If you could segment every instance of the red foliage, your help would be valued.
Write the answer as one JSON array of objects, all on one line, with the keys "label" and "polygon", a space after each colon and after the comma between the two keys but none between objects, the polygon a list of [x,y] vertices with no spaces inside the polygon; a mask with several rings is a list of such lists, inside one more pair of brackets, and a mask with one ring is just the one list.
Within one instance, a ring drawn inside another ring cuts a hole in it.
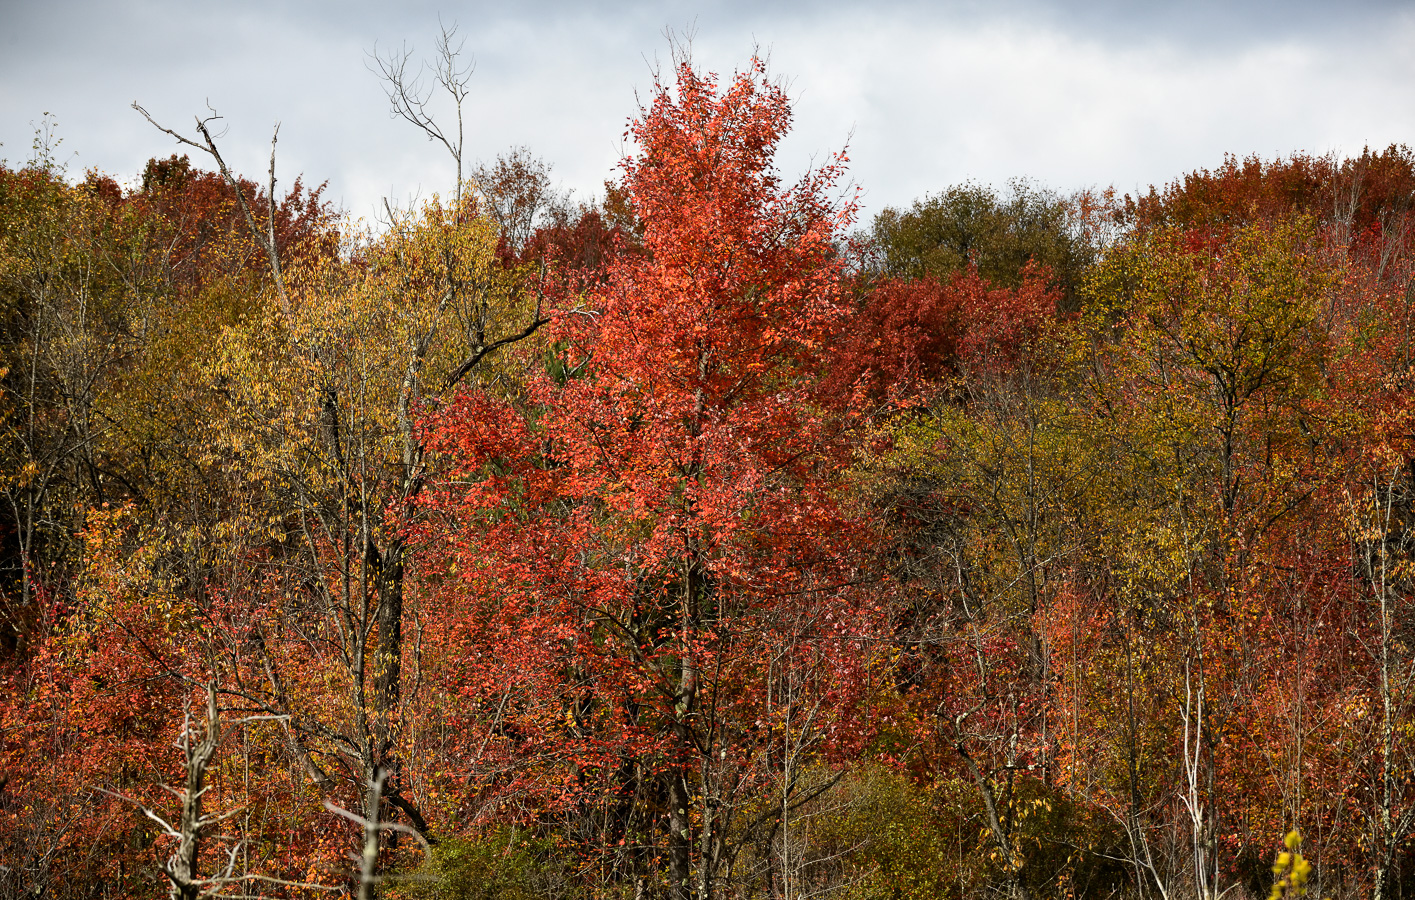
[{"label": "red foliage", "polygon": [[642,252],[635,233],[600,209],[585,207],[572,216],[566,215],[548,225],[537,230],[517,257],[507,254],[507,264],[529,262],[543,266],[551,277],[559,296],[572,298],[605,282],[614,256],[623,252]]},{"label": "red foliage", "polygon": [[[268,262],[252,239],[232,188],[219,173],[192,168],[187,157],[174,155],[165,160],[152,159],[147,163],[140,188],[126,199],[141,212],[155,214],[164,225],[169,267],[178,286],[192,290],[220,275],[240,274],[259,278],[268,277]],[[288,261],[301,254],[329,254],[335,251],[334,210],[321,198],[325,185],[308,191],[298,176],[287,195],[275,205],[275,242],[282,259]],[[261,228],[270,212],[270,200],[262,188],[245,178],[236,179]]]},{"label": "red foliage", "polygon": [[1255,155],[1242,159],[1228,154],[1222,165],[1213,171],[1200,169],[1136,201],[1126,197],[1128,213],[1142,232],[1169,226],[1221,234],[1244,223],[1269,221],[1296,215],[1309,216],[1328,229],[1337,241],[1377,258],[1394,244],[1407,250],[1415,231],[1411,225],[1412,201],[1415,197],[1415,155],[1405,146],[1392,145],[1379,153],[1366,148],[1359,157],[1343,160],[1299,154],[1266,163]]},{"label": "red foliage", "polygon": [[1057,315],[1061,292],[1048,286],[1048,272],[1028,265],[1022,286],[1014,289],[992,285],[971,268],[944,282],[932,277],[915,280],[888,278],[873,288],[852,318],[833,366],[832,381],[843,388],[853,387],[872,401],[906,402],[948,377],[982,368],[1014,366],[1029,354],[1041,329]]},{"label": "red foliage", "polygon": [[[449,683],[464,697],[467,746],[519,760],[520,781],[496,784],[501,802],[514,795],[538,808],[563,809],[604,791],[620,805],[678,790],[676,773],[706,772],[697,827],[710,831],[750,784],[772,776],[770,747],[782,728],[804,730],[817,753],[848,756],[868,732],[855,724],[866,678],[858,640],[874,613],[851,590],[866,535],[844,515],[833,486],[848,456],[848,418],[820,379],[845,316],[835,239],[855,210],[828,200],[844,157],[784,189],[771,158],[790,117],[786,98],[756,63],[719,94],[717,78],[680,66],[675,93],[663,84],[631,132],[641,152],[624,163],[627,194],[643,230],[643,253],[615,255],[603,283],[591,286],[584,306],[560,310],[550,340],[567,349],[559,365],[531,380],[523,406],[469,393],[429,423],[431,444],[450,462],[450,477],[429,501],[441,522],[426,535],[429,559],[445,553],[453,563],[444,601]],[[823,704],[811,724],[787,720],[771,700],[786,686]]]}]

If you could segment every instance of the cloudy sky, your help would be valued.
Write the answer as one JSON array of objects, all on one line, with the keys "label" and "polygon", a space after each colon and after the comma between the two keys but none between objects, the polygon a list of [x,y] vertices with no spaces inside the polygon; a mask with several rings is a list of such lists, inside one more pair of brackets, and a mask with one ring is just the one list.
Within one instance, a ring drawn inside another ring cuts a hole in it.
[{"label": "cloudy sky", "polygon": [[1223,153],[1359,152],[1363,145],[1415,144],[1415,2],[1297,0],[1259,3],[1026,0],[855,3],[743,0],[712,4],[542,0],[497,3],[366,0],[233,2],[154,0],[0,0],[0,156],[13,165],[29,159],[35,130],[49,112],[71,174],[95,167],[129,183],[149,157],[171,153],[174,145],[128,107],[138,100],[160,121],[186,131],[208,103],[223,116],[227,161],[256,177],[265,170],[271,127],[281,122],[278,165],[284,184],[296,173],[329,184],[327,196],[355,215],[371,216],[384,195],[400,202],[449,187],[453,172],[447,154],[389,115],[380,82],[367,68],[369,52],[407,46],[420,56],[431,54],[439,25],[456,23],[476,66],[466,107],[468,159],[487,159],[521,144],[553,164],[555,178],[582,199],[593,195],[624,153],[623,129],[669,54],[665,30],[694,33],[693,58],[704,67],[728,74],[761,47],[794,100],[795,127],[777,158],[788,176],[847,144],[867,215],[968,179],[997,184],[1021,175],[1058,190],[1110,185],[1131,192],[1222,161]]}]

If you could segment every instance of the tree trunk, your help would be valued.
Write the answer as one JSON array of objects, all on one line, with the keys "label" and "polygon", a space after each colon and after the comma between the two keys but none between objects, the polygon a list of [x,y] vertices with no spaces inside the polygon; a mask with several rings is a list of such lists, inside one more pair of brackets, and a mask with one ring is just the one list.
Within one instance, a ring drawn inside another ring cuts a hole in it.
[{"label": "tree trunk", "polygon": [[[373,725],[376,742],[375,753],[382,765],[393,755],[396,724],[401,697],[402,623],[404,601],[405,543],[401,538],[392,538],[381,552],[376,550],[379,562],[376,583],[378,602],[376,618],[378,639],[375,652]],[[385,765],[385,774],[391,779],[397,774]]]},{"label": "tree trunk", "polygon": [[684,774],[680,769],[671,773],[669,792],[669,897],[673,900],[691,900],[692,895],[691,878],[692,874],[691,857],[692,842],[689,811],[690,799]]}]

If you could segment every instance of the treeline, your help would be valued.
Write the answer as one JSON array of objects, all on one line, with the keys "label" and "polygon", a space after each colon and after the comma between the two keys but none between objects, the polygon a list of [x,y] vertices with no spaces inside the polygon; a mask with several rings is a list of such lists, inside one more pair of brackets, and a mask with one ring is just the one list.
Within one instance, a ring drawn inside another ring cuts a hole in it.
[{"label": "treeline", "polygon": [[1401,146],[1352,158],[1231,159],[1137,198],[961,184],[853,227],[842,156],[790,183],[772,165],[791,113],[758,62],[726,82],[681,64],[632,124],[634,148],[600,204],[570,205],[525,150],[475,170],[449,193],[360,231],[297,181],[286,195],[179,157],[152,160],[132,190],[94,172],[75,184],[45,154],[0,176],[0,897],[319,896],[478,898],[1011,898],[1268,896],[1287,833],[1286,891],[1383,900],[1415,894],[1415,424],[1412,406],[1415,154]]}]

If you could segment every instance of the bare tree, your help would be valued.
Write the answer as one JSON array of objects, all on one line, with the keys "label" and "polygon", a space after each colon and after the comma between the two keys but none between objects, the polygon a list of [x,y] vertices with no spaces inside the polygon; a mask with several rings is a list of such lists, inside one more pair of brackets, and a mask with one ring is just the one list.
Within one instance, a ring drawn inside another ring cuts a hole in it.
[{"label": "bare tree", "polygon": [[[429,827],[404,784],[400,737],[405,711],[406,519],[426,479],[425,451],[415,422],[419,404],[476,376],[479,365],[498,350],[529,337],[549,321],[541,307],[538,285],[507,286],[494,263],[495,242],[461,190],[461,107],[470,68],[458,68],[454,29],[443,29],[438,80],[452,93],[459,113],[456,139],[440,131],[407,69],[408,54],[387,63],[390,96],[400,97],[406,118],[443,142],[458,164],[458,201],[451,206],[431,203],[423,216],[390,214],[389,232],[368,248],[379,261],[368,271],[312,266],[308,274],[314,289],[289,290],[274,236],[274,140],[269,185],[270,216],[264,228],[218,150],[208,119],[197,120],[198,141],[164,127],[134,105],[157,129],[211,155],[238,197],[248,228],[269,259],[280,307],[274,326],[227,336],[246,367],[224,393],[235,444],[252,447],[252,469],[281,520],[289,522],[301,548],[284,561],[306,573],[288,582],[322,616],[320,647],[331,647],[355,700],[350,721],[336,725],[292,706],[281,664],[270,654],[263,623],[256,630],[254,665],[234,669],[256,672],[264,681],[235,686],[261,710],[285,719],[288,748],[324,796],[378,782],[377,800],[386,810],[363,810],[367,820],[398,810],[419,834]],[[497,292],[523,293],[535,289],[534,309],[523,326],[513,318],[527,305]],[[285,384],[292,393],[272,399],[267,384]]]},{"label": "bare tree", "polygon": [[[167,879],[171,900],[194,900],[223,897],[259,897],[250,890],[263,884],[283,888],[296,888],[304,891],[331,892],[339,889],[307,882],[297,882],[236,870],[244,840],[230,840],[223,868],[208,875],[202,875],[200,868],[203,847],[217,837],[214,828],[243,811],[238,806],[220,813],[210,811],[204,799],[210,787],[208,779],[212,764],[222,740],[222,711],[218,705],[219,692],[216,680],[204,685],[205,703],[203,722],[198,726],[189,707],[175,745],[183,754],[184,783],[181,789],[163,786],[181,801],[180,815],[172,822],[151,807],[106,790],[102,792],[136,805],[145,817],[157,824],[163,836],[175,842],[175,847],[159,868]],[[253,714],[228,723],[237,726],[283,717]]]},{"label": "bare tree", "polygon": [[1412,500],[1410,464],[1402,460],[1374,472],[1358,496],[1348,496],[1354,544],[1358,551],[1357,567],[1375,621],[1363,647],[1375,663],[1374,714],[1370,718],[1376,752],[1366,760],[1365,838],[1371,857],[1373,900],[1385,900],[1398,894],[1398,886],[1391,884],[1398,864],[1397,853],[1415,825],[1415,801],[1408,792],[1408,774],[1415,759],[1407,737],[1415,711],[1415,657],[1409,652],[1412,578],[1412,549],[1415,543],[1415,504]]},{"label": "bare tree", "polygon": [[195,127],[202,140],[198,142],[160,124],[136,101],[130,105],[159,130],[173,137],[180,143],[208,154],[214,159],[223,178],[234,193],[251,235],[266,257],[283,311],[288,318],[291,312],[289,295],[284,278],[276,243],[276,148],[280,125],[276,124],[272,133],[267,200],[269,208],[264,229],[259,226],[239,181],[226,164],[210,131],[210,123],[222,118],[214,114],[205,118],[197,117]]},{"label": "bare tree", "polygon": [[[411,67],[415,51],[405,44],[397,51],[379,55],[376,46],[370,55],[370,68],[381,80],[390,105],[390,117],[403,119],[421,131],[429,140],[442,144],[452,157],[456,167],[454,199],[459,206],[463,190],[464,102],[469,93],[468,85],[475,68],[475,60],[462,61],[465,40],[457,38],[457,26],[455,22],[451,26],[441,25],[435,45],[435,58],[431,65],[425,62],[419,63],[415,71]],[[439,87],[451,99],[456,120],[455,131],[439,123],[430,107]],[[426,79],[431,68],[431,83]]]},{"label": "bare tree", "polygon": [[[328,801],[324,805],[329,811],[360,826],[363,831],[363,841],[359,852],[355,855],[358,866],[358,900],[372,900],[376,895],[376,887],[386,879],[377,874],[381,833],[390,831],[410,835],[420,843],[425,857],[430,856],[431,848],[427,840],[418,831],[399,824],[380,820],[379,814],[382,804],[382,796],[386,781],[386,772],[377,772],[368,781],[365,790],[363,815],[354,814]],[[412,876],[413,881],[419,876]]]}]

